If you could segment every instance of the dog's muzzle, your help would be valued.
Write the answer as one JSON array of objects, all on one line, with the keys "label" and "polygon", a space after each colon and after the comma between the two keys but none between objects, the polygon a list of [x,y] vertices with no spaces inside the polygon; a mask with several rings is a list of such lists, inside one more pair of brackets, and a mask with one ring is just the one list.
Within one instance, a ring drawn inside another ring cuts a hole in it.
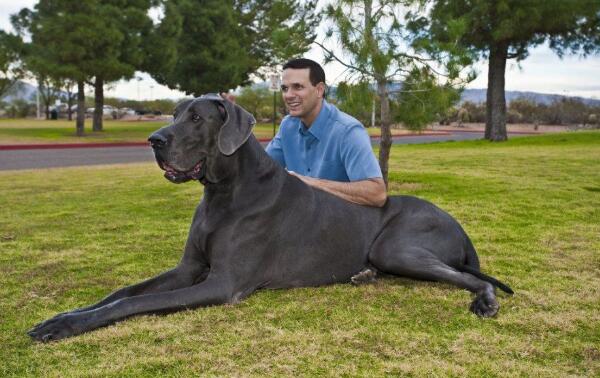
[{"label": "dog's muzzle", "polygon": [[174,183],[181,183],[192,180],[201,180],[204,176],[205,159],[202,159],[195,164],[190,170],[182,171],[175,168],[168,164],[164,158],[164,149],[168,142],[167,138],[158,132],[154,132],[148,139],[154,152],[155,158],[159,167],[165,171],[164,177]]},{"label": "dog's muzzle", "polygon": [[200,180],[204,177],[205,169],[204,158],[194,165],[192,169],[185,171],[181,171],[176,169],[172,167],[167,163],[163,161],[157,157],[157,162],[160,168],[165,171],[164,177],[170,181],[174,183],[181,183],[192,180]]}]

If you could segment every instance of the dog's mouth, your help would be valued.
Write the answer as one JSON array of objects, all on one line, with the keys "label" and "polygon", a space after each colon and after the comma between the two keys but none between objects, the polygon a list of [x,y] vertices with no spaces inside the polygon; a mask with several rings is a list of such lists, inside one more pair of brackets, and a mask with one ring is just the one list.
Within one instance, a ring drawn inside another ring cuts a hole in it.
[{"label": "dog's mouth", "polygon": [[203,178],[204,174],[204,159],[201,159],[198,163],[193,166],[192,169],[185,171],[181,171],[174,168],[165,162],[160,160],[157,160],[159,167],[165,171],[164,177],[170,181],[174,183],[181,183],[192,180],[199,180]]}]

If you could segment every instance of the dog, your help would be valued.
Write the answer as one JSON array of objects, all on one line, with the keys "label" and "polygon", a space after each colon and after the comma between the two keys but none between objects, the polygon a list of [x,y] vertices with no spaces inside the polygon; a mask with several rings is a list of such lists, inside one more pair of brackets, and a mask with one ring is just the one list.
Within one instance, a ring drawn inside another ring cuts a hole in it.
[{"label": "dog", "polygon": [[28,332],[33,339],[44,342],[61,339],[86,332],[140,314],[158,314],[241,301],[257,290],[317,286],[343,282],[361,283],[373,280],[377,272],[424,280],[445,282],[472,291],[476,295],[469,308],[472,312],[483,317],[495,316],[499,308],[495,293],[496,286],[511,295],[513,289],[480,271],[479,260],[470,239],[456,220],[433,204],[413,196],[390,196],[382,208],[357,205],[305,184],[270,158],[252,134],[255,119],[242,108],[216,95],[210,94],[180,103],[176,108],[173,123],[160,129],[149,137],[157,162],[167,179],[174,183],[197,181],[204,185],[204,195],[195,212],[181,260],[175,268],[143,282],[120,289],[94,305],[60,314],[36,326]]}]

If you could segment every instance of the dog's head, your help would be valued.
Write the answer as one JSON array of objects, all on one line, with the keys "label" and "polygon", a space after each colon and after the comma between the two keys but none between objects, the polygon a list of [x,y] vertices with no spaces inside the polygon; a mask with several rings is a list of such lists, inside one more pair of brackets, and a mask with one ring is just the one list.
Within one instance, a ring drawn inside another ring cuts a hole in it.
[{"label": "dog's head", "polygon": [[158,130],[149,137],[158,165],[165,171],[165,177],[175,183],[185,182],[191,180],[199,180],[204,183],[211,182],[219,182],[226,172],[228,159],[248,140],[255,122],[252,115],[239,106],[215,94],[208,94],[198,98],[184,101],[176,106],[173,116],[173,123]]}]

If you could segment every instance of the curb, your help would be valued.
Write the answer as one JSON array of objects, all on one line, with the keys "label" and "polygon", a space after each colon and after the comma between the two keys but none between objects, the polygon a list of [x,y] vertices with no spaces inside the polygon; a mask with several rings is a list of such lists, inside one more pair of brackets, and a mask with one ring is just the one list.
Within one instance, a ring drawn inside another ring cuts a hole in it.
[{"label": "curb", "polygon": [[[35,144],[24,144],[4,145],[0,145],[0,151],[9,150],[29,150],[52,149],[65,149],[88,148],[101,148],[124,147],[149,147],[149,142],[119,142],[109,143],[103,142],[105,143],[77,143]],[[392,138],[410,137],[414,137],[434,135],[449,135],[451,132],[442,131],[437,132],[431,132],[419,134],[408,134],[392,135]],[[273,138],[256,138],[260,142],[268,142]],[[369,136],[373,140],[380,139],[380,136]]]}]

